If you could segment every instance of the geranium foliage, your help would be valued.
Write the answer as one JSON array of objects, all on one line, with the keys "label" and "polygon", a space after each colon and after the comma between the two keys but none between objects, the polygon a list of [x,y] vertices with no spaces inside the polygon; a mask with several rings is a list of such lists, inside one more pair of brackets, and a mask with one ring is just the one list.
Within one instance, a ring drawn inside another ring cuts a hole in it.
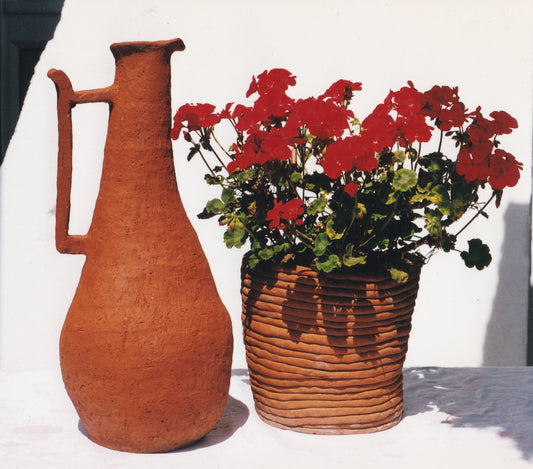
[{"label": "geranium foliage", "polygon": [[[181,134],[192,146],[188,158],[200,154],[210,171],[205,178],[208,184],[222,186],[221,197],[208,202],[200,218],[217,216],[220,224],[226,226],[224,241],[228,247],[240,247],[249,242],[250,251],[246,258],[250,268],[264,261],[297,262],[325,272],[379,262],[398,280],[405,279],[405,265],[422,246],[460,253],[467,266],[482,269],[491,262],[489,248],[477,239],[468,241],[468,252],[456,248],[457,236],[463,229],[453,233],[452,225],[469,212],[475,219],[491,201],[500,202],[503,189],[517,184],[522,166],[514,156],[500,148],[499,138],[517,128],[517,121],[504,111],[494,111],[486,118],[479,107],[470,111],[460,99],[457,88],[437,85],[422,93],[410,82],[399,90],[390,92],[366,118],[360,120],[349,107],[354,95],[362,89],[361,83],[340,79],[318,97],[295,99],[286,94],[297,78],[285,69],[272,69],[254,77],[245,96],[256,98],[247,105],[230,103],[218,112],[211,104],[185,104],[175,113],[172,137],[176,140]],[[215,136],[215,130],[222,121],[230,122],[235,132],[233,141],[221,144]],[[453,140],[456,151],[452,158],[441,151],[444,138]],[[438,142],[430,153],[422,153],[422,149],[436,134]],[[479,200],[483,187],[490,191],[486,203]]]}]

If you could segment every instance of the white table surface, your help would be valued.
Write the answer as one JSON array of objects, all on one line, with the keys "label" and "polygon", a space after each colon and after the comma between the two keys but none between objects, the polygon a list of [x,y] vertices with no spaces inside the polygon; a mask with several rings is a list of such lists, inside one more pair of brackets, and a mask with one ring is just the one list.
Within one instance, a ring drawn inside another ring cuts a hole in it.
[{"label": "white table surface", "polygon": [[33,469],[62,468],[74,469],[141,468],[159,469],[174,468],[251,468],[336,468],[416,468],[489,468],[508,469],[533,468],[533,367],[459,368],[423,368],[404,369],[405,409],[403,420],[394,428],[376,434],[333,436],[311,435],[277,429],[262,422],[255,413],[246,369],[234,369],[226,411],[215,429],[193,446],[170,453],[156,454],[129,454],[106,449],[91,442],[80,428],[78,417],[66,393],[58,370],[12,372],[0,371],[0,469]]}]

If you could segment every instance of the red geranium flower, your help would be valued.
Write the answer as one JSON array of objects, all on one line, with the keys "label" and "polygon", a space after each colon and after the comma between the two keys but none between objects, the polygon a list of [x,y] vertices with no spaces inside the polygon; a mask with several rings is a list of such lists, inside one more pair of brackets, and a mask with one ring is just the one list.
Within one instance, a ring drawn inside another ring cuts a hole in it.
[{"label": "red geranium flower", "polygon": [[284,203],[280,201],[274,200],[274,207],[267,212],[266,220],[270,221],[269,228],[272,229],[276,227],[283,229],[285,225],[281,224],[281,219],[286,220],[296,220],[296,224],[302,224],[303,220],[297,218],[304,213],[304,208],[301,206],[304,204],[303,200],[296,198]]},{"label": "red geranium flower", "polygon": [[462,175],[469,182],[477,182],[482,183],[486,181],[489,173],[488,159],[477,160],[473,158],[472,154],[467,147],[462,147],[458,154],[456,168],[457,174]]},{"label": "red geranium flower", "polygon": [[398,132],[402,146],[406,147],[407,145],[406,141],[411,143],[417,141],[421,143],[424,142],[428,142],[431,138],[432,134],[431,132],[433,128],[426,123],[425,117],[421,114],[417,114],[406,117],[399,116],[397,120]]},{"label": "red geranium flower", "polygon": [[492,133],[488,133],[485,129],[477,125],[468,126],[467,132],[470,138],[470,144],[468,148],[475,162],[480,162],[487,159],[491,153],[494,145],[491,139]]},{"label": "red geranium flower", "polygon": [[234,114],[235,111],[232,113],[230,110],[234,103],[232,101],[231,103],[227,103],[224,109],[219,115],[221,119],[231,119],[235,117]]},{"label": "red geranium flower", "polygon": [[466,121],[468,116],[466,107],[461,101],[457,101],[449,108],[443,109],[439,112],[438,117],[440,124],[439,128],[443,131],[449,131],[453,127],[461,127]]},{"label": "red geranium flower", "polygon": [[228,165],[228,172],[233,172],[236,168],[245,169],[255,164],[261,165],[268,161],[274,160],[278,160],[282,161],[290,159],[292,153],[291,142],[285,135],[282,129],[272,129],[270,132],[258,130],[248,136],[245,142],[240,148],[235,144],[233,145],[236,155],[235,159]]},{"label": "red geranium flower", "polygon": [[354,167],[354,149],[352,143],[352,138],[347,138],[345,139],[340,139],[332,143],[327,147],[325,155],[322,161],[322,166],[325,174],[332,179],[339,178],[342,172],[349,171]]},{"label": "red geranium flower", "polygon": [[353,96],[353,91],[360,91],[362,88],[362,84],[359,82],[353,82],[346,80],[339,80],[331,85],[325,93],[317,98],[323,100],[330,100],[340,105],[344,101],[350,101]]},{"label": "red geranium flower", "polygon": [[344,187],[344,191],[353,197],[357,192],[359,188],[359,187],[356,183],[352,182],[350,182]]},{"label": "red geranium flower", "polygon": [[392,109],[390,103],[384,102],[386,103],[379,104],[368,117],[363,120],[362,125],[362,131],[361,135],[369,145],[371,141],[375,152],[378,153],[384,148],[393,146],[395,140],[397,135],[397,124],[389,113]]},{"label": "red geranium flower", "polygon": [[393,108],[397,111],[400,116],[408,117],[419,113],[424,103],[424,96],[416,89],[411,81],[408,81],[408,87],[403,87],[399,90],[395,92],[391,91],[387,98],[392,104]]},{"label": "red geranium flower", "polygon": [[296,77],[293,75],[288,70],[280,68],[270,70],[266,70],[255,78],[254,76],[245,97],[248,97],[257,92],[261,95],[270,94],[279,94],[285,92],[289,86],[294,86],[296,83]]},{"label": "red geranium flower", "polygon": [[188,122],[186,126],[189,131],[197,130],[216,125],[221,119],[220,115],[214,113],[215,105],[198,103],[199,104],[186,104],[181,106],[176,113],[174,117],[174,124],[171,132],[171,136],[175,141],[179,136],[180,132],[184,122]]},{"label": "red geranium flower", "polygon": [[323,101],[313,97],[297,101],[294,105],[286,125],[292,128],[296,128],[306,126],[309,133],[321,139],[325,140],[336,137],[341,137],[345,130],[349,128],[349,119],[354,117],[353,112],[337,105],[329,101]]},{"label": "red geranium flower", "polygon": [[270,221],[269,228],[272,229],[279,226],[280,224],[281,214],[281,210],[283,206],[283,202],[275,200],[274,201],[274,207],[270,210],[267,212],[266,221]]},{"label": "red geranium flower", "polygon": [[496,149],[489,159],[489,174],[488,181],[492,188],[496,190],[501,190],[507,187],[512,187],[516,185],[520,177],[520,172],[523,168],[522,163],[518,162],[513,155],[500,149]]},{"label": "red geranium flower", "polygon": [[440,112],[443,107],[447,107],[452,104],[458,101],[457,94],[458,89],[447,86],[439,86],[435,85],[429,90],[424,93],[423,97],[426,101],[423,107],[422,112],[427,116],[433,119],[438,118]]},{"label": "red geranium flower", "polygon": [[512,132],[512,129],[518,128],[518,124],[515,118],[514,118],[504,111],[493,111],[490,115],[494,120],[492,124],[494,132],[497,135],[508,134]]},{"label": "red geranium flower", "polygon": [[361,171],[370,171],[376,168],[378,164],[374,147],[374,142],[369,139],[364,135],[357,135],[337,140],[328,146],[324,157],[321,162],[325,174],[332,179],[338,178],[343,172],[347,172],[353,169],[354,167]]}]

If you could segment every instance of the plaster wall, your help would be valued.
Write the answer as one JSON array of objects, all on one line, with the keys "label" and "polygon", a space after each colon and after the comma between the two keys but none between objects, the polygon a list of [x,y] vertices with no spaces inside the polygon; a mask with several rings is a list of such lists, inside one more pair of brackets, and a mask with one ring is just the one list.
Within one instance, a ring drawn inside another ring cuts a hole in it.
[{"label": "plaster wall", "polygon": [[[436,254],[424,269],[406,364],[445,366],[526,365],[527,309],[529,278],[532,115],[533,29],[533,4],[526,0],[427,1],[423,0],[388,1],[306,0],[261,2],[256,0],[199,1],[66,0],[60,23],[36,67],[19,121],[0,172],[0,367],[6,370],[57,367],[60,329],[75,290],[84,260],[83,256],[61,255],[55,251],[54,239],[57,144],[56,94],[53,83],[45,76],[50,67],[64,69],[76,90],[104,87],[113,82],[114,62],[108,45],[119,41],[183,38],[187,49],[172,56],[172,89],[173,111],[186,102],[208,102],[219,105],[242,99],[252,76],[272,67],[285,67],[299,77],[292,96],[301,97],[319,94],[340,77],[364,83],[354,102],[357,115],[364,116],[390,91],[412,80],[420,90],[438,83],[458,86],[463,100],[471,109],[480,104],[487,114],[494,110],[505,110],[518,119],[520,129],[502,139],[502,146],[525,164],[521,182],[505,194],[502,206],[470,228],[467,237],[480,237],[491,246],[493,265],[481,272],[465,268],[457,254]],[[174,147],[179,187],[186,210],[201,239],[221,295],[233,319],[235,340],[234,367],[245,367],[240,325],[239,266],[243,251],[225,249],[221,230],[213,220],[205,221],[195,218],[209,198],[216,196],[203,183],[204,170],[199,159],[186,163],[187,144],[179,140]],[[107,105],[86,103],[74,109],[74,163],[71,233],[84,234],[89,226],[98,188],[107,125]]]}]

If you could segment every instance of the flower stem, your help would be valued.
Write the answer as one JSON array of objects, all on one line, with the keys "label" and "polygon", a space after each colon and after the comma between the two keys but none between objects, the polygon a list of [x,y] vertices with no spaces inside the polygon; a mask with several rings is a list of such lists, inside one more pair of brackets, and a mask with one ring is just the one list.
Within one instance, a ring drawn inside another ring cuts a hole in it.
[{"label": "flower stem", "polygon": [[199,148],[198,152],[204,163],[212,175],[216,177],[216,174],[207,161],[201,150]]},{"label": "flower stem", "polygon": [[440,137],[439,144],[437,152],[439,153],[441,152],[441,148],[443,140],[443,133],[444,135],[443,131],[440,131]]},{"label": "flower stem", "polygon": [[479,216],[492,201],[496,196],[496,194],[494,191],[492,195],[489,199],[477,212],[455,235],[457,237]]},{"label": "flower stem", "polygon": [[296,228],[294,231],[295,234],[302,243],[310,249],[312,250],[314,249],[313,247],[314,241],[310,238],[298,230]]}]

